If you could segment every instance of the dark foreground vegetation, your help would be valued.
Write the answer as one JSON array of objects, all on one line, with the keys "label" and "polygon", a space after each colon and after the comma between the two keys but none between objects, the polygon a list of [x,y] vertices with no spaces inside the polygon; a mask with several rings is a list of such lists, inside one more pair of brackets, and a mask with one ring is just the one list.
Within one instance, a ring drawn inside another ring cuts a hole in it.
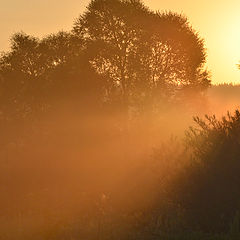
[{"label": "dark foreground vegetation", "polygon": [[0,184],[1,188],[0,207],[0,239],[7,240],[93,240],[162,239],[171,240],[240,239],[239,225],[240,195],[240,112],[236,111],[220,119],[214,116],[196,117],[192,123],[192,115],[201,116],[216,109],[213,104],[214,88],[206,92],[211,84],[209,73],[205,70],[206,52],[203,41],[189,23],[186,17],[172,12],[153,12],[137,0],[92,0],[85,12],[75,22],[71,32],[61,32],[39,39],[24,33],[17,33],[11,38],[11,50],[2,54],[0,60]]}]

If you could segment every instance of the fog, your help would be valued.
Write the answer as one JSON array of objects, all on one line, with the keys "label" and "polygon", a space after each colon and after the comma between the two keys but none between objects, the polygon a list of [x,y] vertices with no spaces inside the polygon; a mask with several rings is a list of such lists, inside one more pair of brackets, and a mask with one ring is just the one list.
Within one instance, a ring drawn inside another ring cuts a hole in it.
[{"label": "fog", "polygon": [[[212,86],[210,73],[206,69],[206,51],[203,40],[190,24],[184,15],[172,12],[155,12],[147,8],[141,1],[103,0],[92,0],[85,13],[75,20],[71,31],[52,34],[40,39],[21,32],[13,35],[10,42],[12,49],[0,55],[0,184],[2,191],[0,199],[0,240],[68,240],[85,239],[93,240],[172,239],[189,234],[203,234],[228,233],[229,225],[237,215],[239,203],[233,195],[238,193],[238,170],[240,113],[236,110],[239,99],[239,86],[227,85]],[[234,112],[224,117],[228,111]]]},{"label": "fog", "polygon": [[[160,150],[163,143],[167,144],[174,137],[183,138],[184,132],[192,122],[193,111],[186,112],[180,105],[157,115],[148,114],[131,120],[126,121],[122,114],[117,112],[113,114],[103,113],[77,113],[69,107],[55,111],[55,112],[38,119],[33,123],[25,123],[25,127],[20,126],[19,135],[1,151],[1,173],[2,191],[1,204],[2,208],[1,221],[1,232],[6,234],[4,239],[29,239],[33,236],[41,238],[42,234],[56,234],[60,231],[71,231],[67,229],[76,227],[78,232],[83,228],[91,227],[91,235],[97,234],[97,223],[99,216],[104,215],[101,211],[109,212],[114,215],[119,211],[124,215],[152,208],[166,189],[168,184],[166,180],[176,168],[174,159],[164,159],[164,152],[161,152],[162,158],[156,164],[152,158],[156,150]],[[193,112],[198,115],[204,112]]]}]

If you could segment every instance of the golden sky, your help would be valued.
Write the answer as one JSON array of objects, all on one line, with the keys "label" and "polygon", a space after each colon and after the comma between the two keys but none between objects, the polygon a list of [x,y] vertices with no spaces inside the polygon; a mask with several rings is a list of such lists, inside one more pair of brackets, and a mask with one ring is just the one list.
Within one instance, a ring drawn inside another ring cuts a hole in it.
[{"label": "golden sky", "polygon": [[[240,0],[205,0],[201,1],[193,0],[144,0],[147,6],[155,10],[171,10],[185,14],[193,26],[205,40],[208,53],[208,58],[207,67],[212,73],[212,77],[213,83],[231,82],[236,83],[240,83],[240,70],[238,70],[236,65],[240,59]],[[41,37],[42,36],[62,30],[70,30],[73,22],[79,15],[90,0],[0,0],[0,51],[9,49],[9,39],[12,34],[21,30],[29,34]]]}]

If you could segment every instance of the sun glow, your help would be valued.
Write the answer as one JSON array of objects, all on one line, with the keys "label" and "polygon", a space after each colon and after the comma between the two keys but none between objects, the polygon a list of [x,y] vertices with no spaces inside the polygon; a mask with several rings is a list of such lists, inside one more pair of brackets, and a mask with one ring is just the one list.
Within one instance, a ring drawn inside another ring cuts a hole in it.
[{"label": "sun glow", "polygon": [[222,30],[220,38],[221,40],[222,46],[223,47],[219,46],[221,51],[223,51],[226,56],[227,57],[236,61],[239,61],[240,57],[240,29],[239,27],[240,17],[236,18],[237,17],[230,19],[229,20],[226,24]]},{"label": "sun glow", "polygon": [[240,72],[237,66],[240,60],[240,28],[237,26],[240,21],[240,17],[234,14],[228,18],[224,18],[224,23],[220,22],[223,24],[218,23],[215,28],[212,34],[213,38],[209,41],[208,46],[212,46],[211,49],[208,49],[209,55],[209,67],[213,74],[213,83],[222,82],[232,82],[235,84],[240,84]]}]

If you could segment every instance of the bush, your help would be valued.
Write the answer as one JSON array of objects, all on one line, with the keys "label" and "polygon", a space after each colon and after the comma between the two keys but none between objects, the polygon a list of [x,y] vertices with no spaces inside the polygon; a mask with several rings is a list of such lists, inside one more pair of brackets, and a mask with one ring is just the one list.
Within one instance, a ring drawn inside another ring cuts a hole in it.
[{"label": "bush", "polygon": [[192,228],[212,232],[229,231],[229,224],[235,216],[240,207],[240,174],[240,113],[237,109],[234,114],[227,113],[227,116],[219,120],[214,116],[205,116],[205,120],[196,117],[194,120],[198,127],[191,127],[186,134],[186,143],[188,150],[191,154],[191,160],[184,172],[178,180],[178,188],[182,189],[178,197],[178,203],[185,209],[188,226]]}]

